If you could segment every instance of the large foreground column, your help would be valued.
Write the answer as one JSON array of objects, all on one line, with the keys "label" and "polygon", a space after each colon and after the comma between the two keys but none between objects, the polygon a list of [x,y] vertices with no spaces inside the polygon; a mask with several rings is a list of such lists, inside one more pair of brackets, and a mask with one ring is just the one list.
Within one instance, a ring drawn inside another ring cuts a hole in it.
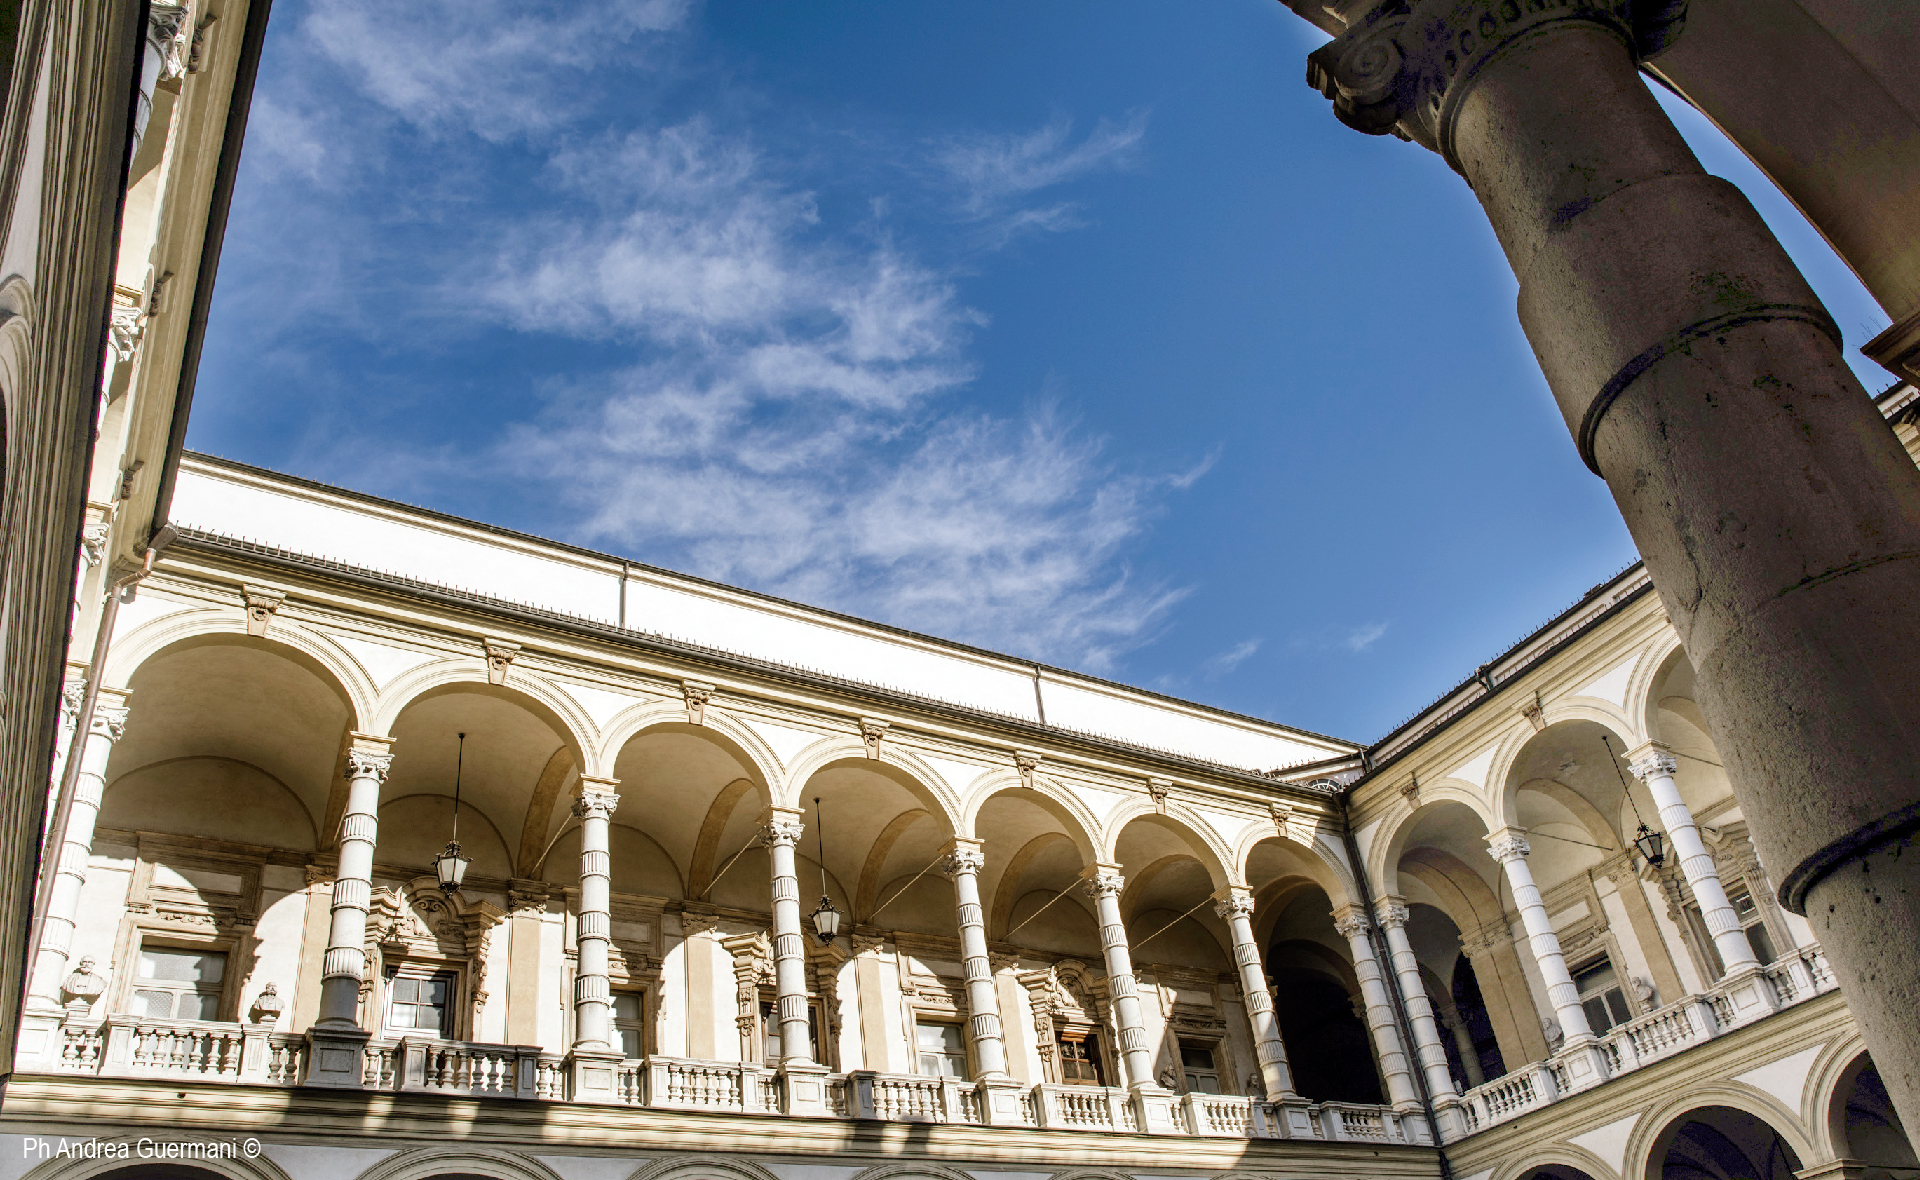
[{"label": "large foreground column", "polygon": [[1629,768],[1647,785],[1680,865],[1681,871],[1702,911],[1703,920],[1723,963],[1723,975],[1757,966],[1755,956],[1719,878],[1715,862],[1702,841],[1689,808],[1680,795],[1674,777],[1678,762],[1666,748],[1650,743],[1635,751]]},{"label": "large foreground column", "polygon": [[1249,890],[1235,887],[1227,898],[1216,902],[1215,913],[1228,923],[1231,935],[1233,959],[1239,975],[1241,990],[1255,1043],[1265,1094],[1253,1097],[1276,1101],[1295,1096],[1295,1090],[1283,1040],[1279,1030],[1267,981],[1251,925],[1255,902]]},{"label": "large foreground column", "polygon": [[339,833],[338,862],[332,893],[328,944],[324,953],[318,1018],[309,1032],[311,1047],[307,1084],[353,1088],[361,1085],[361,1052],[369,1035],[359,1024],[360,993],[366,972],[365,933],[371,890],[371,874],[377,837],[379,795],[392,763],[392,738],[356,733],[351,735],[346,768],[348,790]]},{"label": "large foreground column", "polygon": [[1699,702],[1759,849],[1789,909],[1805,913],[1818,933],[1902,1119],[1920,1127],[1920,957],[1911,952],[1920,931],[1920,715],[1913,706],[1920,648],[1913,640],[1912,604],[1920,599],[1920,475],[1843,361],[1840,332],[1743,195],[1703,170],[1636,74],[1636,62],[1680,36],[1683,3],[1513,3],[1509,0],[1422,0],[1400,15],[1379,7],[1310,57],[1310,74],[1349,125],[1374,133],[1395,130],[1439,151],[1473,186],[1520,282],[1519,316],[1585,461],[1606,479],[1697,674]]}]

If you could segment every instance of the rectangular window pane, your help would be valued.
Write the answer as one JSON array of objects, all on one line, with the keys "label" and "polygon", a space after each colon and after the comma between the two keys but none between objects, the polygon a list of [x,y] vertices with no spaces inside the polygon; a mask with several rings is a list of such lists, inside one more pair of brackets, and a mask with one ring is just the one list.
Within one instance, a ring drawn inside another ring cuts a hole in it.
[{"label": "rectangular window pane", "polygon": [[1605,996],[1614,1024],[1624,1023],[1631,1018],[1631,1011],[1623,991],[1617,988],[1607,990]]},{"label": "rectangular window pane", "polygon": [[1575,973],[1574,980],[1577,988],[1582,995],[1591,995],[1618,984],[1617,977],[1609,961],[1604,959]]},{"label": "rectangular window pane", "polygon": [[1213,1052],[1210,1048],[1186,1043],[1181,1043],[1180,1049],[1183,1066],[1190,1069],[1211,1070],[1215,1068]]},{"label": "rectangular window pane", "polygon": [[140,957],[140,978],[162,981],[217,983],[224,978],[226,955],[219,953],[207,953],[161,948],[143,948]]},{"label": "rectangular window pane", "polygon": [[140,990],[135,993],[135,1007],[138,1014],[150,1018],[168,1018],[172,1016],[174,1004],[174,994],[168,991]]},{"label": "rectangular window pane", "polygon": [[629,1058],[638,1058],[643,1056],[642,1037],[640,1028],[634,1027],[624,1027],[617,1030],[619,1046],[624,1057]]},{"label": "rectangular window pane", "polygon": [[1743,922],[1755,916],[1757,912],[1757,906],[1751,895],[1745,891],[1729,895],[1729,901],[1738,916]]},{"label": "rectangular window pane", "polygon": [[636,1021],[640,1019],[640,997],[637,993],[619,992],[613,994],[612,1013],[614,1020]]},{"label": "rectangular window pane", "polygon": [[916,1025],[916,1036],[919,1049],[919,1072],[925,1075],[964,1078],[967,1072],[964,1042],[960,1026],[948,1024],[923,1024]]},{"label": "rectangular window pane", "polygon": [[181,1019],[210,1021],[218,1018],[219,994],[187,993],[180,996],[176,1016]]},{"label": "rectangular window pane", "polygon": [[1597,997],[1583,1000],[1582,1007],[1592,1031],[1597,1034],[1603,1032],[1612,1027],[1612,1023],[1605,1002]]}]

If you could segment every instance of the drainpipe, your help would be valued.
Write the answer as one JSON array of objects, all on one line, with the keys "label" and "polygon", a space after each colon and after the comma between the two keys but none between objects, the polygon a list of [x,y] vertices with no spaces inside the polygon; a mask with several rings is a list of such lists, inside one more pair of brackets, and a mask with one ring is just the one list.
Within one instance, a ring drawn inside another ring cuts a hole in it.
[{"label": "drainpipe", "polygon": [[72,739],[63,769],[54,811],[45,836],[34,897],[27,965],[30,973],[37,962],[45,916],[59,859],[57,853],[64,843],[82,758],[80,754],[95,711],[119,606],[152,571],[156,557],[177,535],[170,525],[157,532],[146,547],[143,566],[113,582],[107,590]]},{"label": "drainpipe", "polygon": [[1347,794],[1343,792],[1336,796],[1339,803],[1342,835],[1362,904],[1367,914],[1367,936],[1377,961],[1383,965],[1382,975],[1386,977],[1392,999],[1396,1026],[1418,1087],[1418,1092],[1438,1160],[1442,1180],[1452,1180],[1453,1175],[1442,1141],[1430,1091],[1423,1070],[1418,1065],[1412,1030],[1406,1014],[1406,1001],[1391,956],[1391,951],[1379,934],[1371,891],[1350,823]]}]

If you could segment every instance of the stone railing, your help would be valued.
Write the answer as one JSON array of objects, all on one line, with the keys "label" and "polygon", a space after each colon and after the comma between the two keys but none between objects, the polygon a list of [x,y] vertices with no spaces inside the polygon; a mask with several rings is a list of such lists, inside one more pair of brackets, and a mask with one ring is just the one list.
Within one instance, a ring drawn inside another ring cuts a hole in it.
[{"label": "stone railing", "polygon": [[628,1091],[624,1084],[620,1087],[622,1103],[668,1109],[705,1110],[738,1113],[778,1113],[779,1105],[775,1070],[756,1063],[714,1062],[658,1057],[626,1062],[619,1074],[623,1080],[631,1069],[632,1075],[645,1077],[645,1092]]},{"label": "stone railing", "polygon": [[304,1038],[272,1033],[267,1025],[189,1021],[158,1021],[118,1015],[97,1025],[69,1023],[56,1031],[56,1059],[48,1063],[55,1072],[291,1085],[299,1074],[298,1051],[290,1043],[304,1044]]},{"label": "stone railing", "polygon": [[537,1046],[512,1046],[407,1037],[398,1041],[379,1039],[368,1041],[362,1065],[362,1086],[367,1089],[425,1091],[499,1097],[537,1098],[543,1054]]},{"label": "stone railing", "polygon": [[1455,1133],[1446,1136],[1450,1141],[1491,1127],[1705,1043],[1752,1022],[1835,989],[1837,985],[1820,949],[1806,946],[1770,964],[1724,977],[1703,995],[1690,996],[1616,1026],[1600,1037],[1561,1047],[1548,1061],[1535,1063],[1467,1091],[1461,1098]]}]

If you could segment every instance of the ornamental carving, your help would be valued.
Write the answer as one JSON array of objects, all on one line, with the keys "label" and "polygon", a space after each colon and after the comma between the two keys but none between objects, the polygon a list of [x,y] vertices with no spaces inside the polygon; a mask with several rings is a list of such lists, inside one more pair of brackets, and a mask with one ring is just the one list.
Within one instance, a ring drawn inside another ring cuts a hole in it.
[{"label": "ornamental carving", "polygon": [[1215,902],[1214,911],[1222,920],[1230,920],[1236,917],[1245,917],[1250,918],[1255,908],[1255,901],[1251,895],[1237,893]]},{"label": "ornamental carving", "polygon": [[690,723],[696,725],[704,725],[704,710],[711,701],[715,686],[707,683],[691,680],[683,680],[681,684],[684,701]]},{"label": "ornamental carving", "polygon": [[1376,904],[1376,916],[1378,924],[1384,929],[1403,928],[1408,920],[1409,912],[1406,905],[1398,901],[1384,900]]},{"label": "ornamental carving", "polygon": [[1016,769],[1024,786],[1032,789],[1034,772],[1041,763],[1042,758],[1040,754],[1028,751],[1015,751],[1014,758]]},{"label": "ornamental carving", "polygon": [[285,596],[279,592],[257,586],[247,586],[242,588],[249,636],[262,637],[266,635],[272,618],[284,604]]},{"label": "ornamental carving", "polygon": [[1383,0],[1353,20],[1342,34],[1308,56],[1308,82],[1333,102],[1335,116],[1345,125],[1367,134],[1393,134],[1441,153],[1456,170],[1460,165],[1450,149],[1452,123],[1462,96],[1486,66],[1513,44],[1552,25],[1587,24],[1615,33],[1637,61],[1650,57],[1674,43],[1685,17],[1685,0]]},{"label": "ornamental carving", "polygon": [[1656,776],[1673,776],[1677,770],[1677,760],[1671,752],[1661,746],[1653,745],[1644,749],[1635,756],[1629,764],[1629,768],[1636,778],[1644,782]]},{"label": "ornamental carving", "polygon": [[798,818],[777,817],[764,824],[761,830],[762,839],[768,846],[783,846],[792,847],[798,844],[804,834],[804,823]]},{"label": "ornamental carving", "polygon": [[1172,785],[1169,780],[1158,778],[1149,778],[1148,783],[1148,792],[1153,801],[1153,805],[1159,814],[1165,814],[1167,801],[1170,794]]},{"label": "ornamental carving", "polygon": [[609,820],[618,808],[621,796],[583,779],[580,786],[580,792],[572,805],[572,814],[579,819]]},{"label": "ornamental carving", "polygon": [[889,723],[884,720],[863,717],[859,719],[859,727],[867,758],[878,758],[881,744],[888,732]]},{"label": "ornamental carving", "polygon": [[1124,889],[1125,879],[1120,873],[1108,871],[1100,871],[1086,878],[1085,887],[1088,893],[1096,899],[1107,897],[1117,898]]},{"label": "ornamental carving", "polygon": [[382,784],[386,781],[393,759],[391,753],[360,748],[350,748],[346,757],[346,777],[350,780],[371,778]]},{"label": "ornamental carving", "polygon": [[965,874],[971,875],[976,874],[984,867],[985,859],[983,851],[976,847],[957,847],[948,854],[942,870],[950,877]]},{"label": "ornamental carving", "polygon": [[1501,836],[1487,839],[1490,853],[1495,860],[1503,864],[1527,857],[1532,849],[1524,837],[1516,833],[1509,832]]},{"label": "ornamental carving", "polygon": [[509,670],[521,650],[518,644],[492,638],[482,638],[489,683],[496,685],[505,685]]},{"label": "ornamental carving", "polygon": [[1335,923],[1336,931],[1343,937],[1351,941],[1365,936],[1369,929],[1369,924],[1365,916],[1356,910],[1350,910],[1343,916],[1337,917]]}]

